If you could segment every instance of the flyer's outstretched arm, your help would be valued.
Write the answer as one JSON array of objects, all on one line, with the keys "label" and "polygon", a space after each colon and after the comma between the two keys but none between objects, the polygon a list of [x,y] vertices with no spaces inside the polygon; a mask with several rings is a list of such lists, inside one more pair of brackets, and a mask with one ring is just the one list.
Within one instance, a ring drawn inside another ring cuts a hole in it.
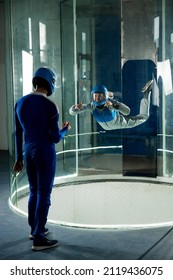
[{"label": "flyer's outstretched arm", "polygon": [[87,104],[85,104],[81,102],[81,103],[74,105],[71,106],[69,110],[69,114],[74,116],[78,114],[88,110],[92,110],[92,106],[91,103]]}]

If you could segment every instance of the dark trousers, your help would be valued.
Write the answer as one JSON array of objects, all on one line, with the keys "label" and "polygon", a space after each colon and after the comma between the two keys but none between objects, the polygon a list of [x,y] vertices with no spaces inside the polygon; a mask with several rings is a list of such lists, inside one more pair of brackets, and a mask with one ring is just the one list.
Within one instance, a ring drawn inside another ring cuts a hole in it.
[{"label": "dark trousers", "polygon": [[31,228],[31,233],[36,239],[44,236],[44,230],[47,219],[49,208],[51,204],[51,196],[52,188],[54,180],[56,164],[56,155],[55,151],[54,146],[48,146],[42,147],[27,145],[25,151],[26,167],[30,189],[30,194],[28,204],[28,222]]}]

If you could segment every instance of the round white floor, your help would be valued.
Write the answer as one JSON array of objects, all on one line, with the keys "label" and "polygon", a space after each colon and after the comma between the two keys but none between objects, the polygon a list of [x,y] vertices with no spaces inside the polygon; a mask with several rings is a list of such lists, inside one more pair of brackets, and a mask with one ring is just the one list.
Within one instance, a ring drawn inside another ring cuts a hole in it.
[{"label": "round white floor", "polygon": [[[143,182],[111,181],[90,181],[92,182],[87,182],[62,186],[53,188],[52,195],[52,205],[51,205],[48,218],[50,222],[70,226],[93,228],[129,228],[152,227],[169,225],[173,225],[173,186],[165,184]],[[27,213],[27,203],[28,197],[24,197],[19,200],[17,207],[25,213]]]}]

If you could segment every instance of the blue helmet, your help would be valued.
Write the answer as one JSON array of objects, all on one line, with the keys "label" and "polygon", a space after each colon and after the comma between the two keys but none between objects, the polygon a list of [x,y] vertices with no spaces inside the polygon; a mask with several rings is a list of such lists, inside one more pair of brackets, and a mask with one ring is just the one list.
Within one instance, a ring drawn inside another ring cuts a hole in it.
[{"label": "blue helmet", "polygon": [[41,67],[37,69],[33,77],[33,85],[35,88],[38,83],[39,79],[44,80],[44,84],[46,88],[48,91],[48,96],[49,96],[53,93],[55,89],[56,79],[56,73],[51,69],[47,67]]},{"label": "blue helmet", "polygon": [[[108,92],[107,88],[103,85],[96,85],[92,90],[91,92],[92,96],[92,103],[96,106],[100,106],[104,104],[108,101]],[[101,100],[95,100],[95,96],[93,95],[96,93],[101,95],[99,96],[103,96],[99,99]]]}]

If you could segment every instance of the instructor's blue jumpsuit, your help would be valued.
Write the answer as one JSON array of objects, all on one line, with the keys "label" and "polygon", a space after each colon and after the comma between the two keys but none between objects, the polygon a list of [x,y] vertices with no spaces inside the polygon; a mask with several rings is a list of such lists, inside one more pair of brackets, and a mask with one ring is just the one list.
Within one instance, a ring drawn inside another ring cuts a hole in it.
[{"label": "instructor's blue jumpsuit", "polygon": [[23,160],[23,133],[24,135],[24,154],[30,190],[30,195],[28,203],[28,221],[31,228],[31,234],[33,234],[35,238],[39,238],[40,236],[44,236],[44,230],[47,219],[50,202],[50,198],[55,174],[56,160],[55,143],[57,143],[62,139],[63,139],[67,131],[67,127],[65,127],[60,130],[58,125],[59,117],[59,113],[55,104],[43,93],[30,93],[17,101],[15,108],[16,138],[17,160]]}]

